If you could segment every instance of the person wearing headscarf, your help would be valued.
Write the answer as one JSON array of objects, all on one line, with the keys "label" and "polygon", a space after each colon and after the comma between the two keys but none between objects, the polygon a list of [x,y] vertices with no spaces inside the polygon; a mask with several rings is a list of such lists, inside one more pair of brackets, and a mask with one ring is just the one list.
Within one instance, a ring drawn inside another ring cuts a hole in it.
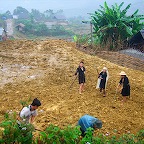
[{"label": "person wearing headscarf", "polygon": [[80,135],[84,137],[86,133],[84,132],[86,132],[88,128],[93,128],[94,130],[102,128],[102,121],[95,117],[91,116],[87,114],[83,116],[78,120],[78,124],[76,125],[80,126],[80,129],[82,133],[82,134]]},{"label": "person wearing headscarf", "polygon": [[78,68],[77,69],[75,75],[78,75],[79,85],[80,85],[79,90],[79,94],[81,94],[84,88],[85,78],[85,70],[84,63],[85,62],[81,61]]},{"label": "person wearing headscarf", "polygon": [[127,96],[130,96],[130,85],[129,80],[125,72],[123,71],[121,71],[120,74],[121,78],[119,82],[119,87],[121,87],[121,93],[123,97],[123,102],[126,102]]},{"label": "person wearing headscarf", "polygon": [[109,76],[108,70],[105,66],[99,74],[96,88],[98,89],[99,87],[101,93],[103,90],[103,97],[107,96],[106,95],[106,89],[105,91],[107,83]]}]

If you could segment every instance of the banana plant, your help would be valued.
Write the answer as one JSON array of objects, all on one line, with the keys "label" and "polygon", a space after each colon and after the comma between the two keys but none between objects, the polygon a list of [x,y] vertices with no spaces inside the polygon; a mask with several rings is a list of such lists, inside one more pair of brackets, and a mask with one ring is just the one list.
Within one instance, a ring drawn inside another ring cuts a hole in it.
[{"label": "banana plant", "polygon": [[106,45],[109,43],[111,48],[113,48],[113,49],[118,47],[119,42],[121,42],[121,44],[124,44],[126,40],[135,34],[144,27],[144,22],[141,21],[144,20],[144,15],[138,15],[138,10],[137,10],[131,15],[129,17],[127,13],[131,6],[131,4],[128,5],[123,9],[122,10],[124,3],[123,1],[120,5],[116,4],[115,4],[110,7],[108,6],[106,2],[105,1],[104,6],[100,6],[100,7],[101,8],[94,12],[96,13],[91,14],[91,20],[93,24],[94,32],[97,37],[99,37],[100,44],[105,45]]}]

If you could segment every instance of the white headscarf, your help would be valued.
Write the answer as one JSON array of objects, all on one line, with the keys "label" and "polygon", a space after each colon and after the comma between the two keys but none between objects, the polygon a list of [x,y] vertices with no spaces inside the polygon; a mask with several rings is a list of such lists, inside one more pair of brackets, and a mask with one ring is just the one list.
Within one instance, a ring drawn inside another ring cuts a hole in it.
[{"label": "white headscarf", "polygon": [[[104,70],[106,70],[107,75],[106,80],[105,88],[106,88],[109,77],[109,73],[107,68],[105,67],[104,66],[100,73]],[[98,77],[96,88],[97,90],[99,88],[101,79],[99,78]]]}]

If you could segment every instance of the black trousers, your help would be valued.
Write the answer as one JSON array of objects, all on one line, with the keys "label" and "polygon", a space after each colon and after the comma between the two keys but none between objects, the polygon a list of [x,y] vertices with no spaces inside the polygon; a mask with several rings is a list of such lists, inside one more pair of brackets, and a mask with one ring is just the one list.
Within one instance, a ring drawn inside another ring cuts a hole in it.
[{"label": "black trousers", "polygon": [[86,135],[85,131],[83,131],[80,127],[81,132],[81,136],[84,137]]}]

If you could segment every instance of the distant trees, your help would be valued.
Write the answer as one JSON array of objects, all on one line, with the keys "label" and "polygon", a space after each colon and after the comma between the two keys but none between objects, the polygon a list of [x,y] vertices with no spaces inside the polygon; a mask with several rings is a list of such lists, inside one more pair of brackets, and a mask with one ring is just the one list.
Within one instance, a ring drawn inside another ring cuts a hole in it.
[{"label": "distant trees", "polygon": [[60,14],[59,15],[63,14],[63,10],[61,9],[59,10],[57,10],[56,14]]},{"label": "distant trees", "polygon": [[6,11],[5,13],[0,14],[0,19],[4,20],[12,18],[12,15],[10,11]]},{"label": "distant trees", "polygon": [[47,18],[51,17],[54,13],[52,9],[50,9],[45,11],[44,12],[44,13]]},{"label": "distant trees", "polygon": [[60,36],[64,35],[71,36],[73,35],[73,32],[69,30],[67,30],[61,25],[54,25],[50,31],[51,32],[51,36]]},{"label": "distant trees", "polygon": [[30,14],[28,10],[22,7],[18,6],[15,10],[14,8],[13,15],[17,15],[19,19],[29,19],[30,18]]},{"label": "distant trees", "polygon": [[26,9],[22,7],[18,6],[15,10],[14,8],[13,15],[18,15],[22,13],[29,14],[29,11]]},{"label": "distant trees", "polygon": [[31,19],[32,21],[34,20],[39,22],[40,21],[44,21],[42,22],[46,21],[51,20],[53,19],[55,15],[63,15],[63,10],[59,9],[61,10],[58,10],[55,12],[51,9],[44,11],[43,13],[36,9],[31,9],[31,12],[30,12],[26,9],[22,7],[18,6],[15,10],[14,8],[13,15],[19,16],[18,17],[18,19]]},{"label": "distant trees", "polygon": [[18,20],[17,23],[21,23],[25,25],[23,29],[24,32],[29,35],[29,34],[39,36],[47,36],[49,32],[48,33],[49,30],[45,24],[43,23],[34,23],[30,20]]},{"label": "distant trees", "polygon": [[[19,6],[14,9],[13,13],[15,21],[15,26],[19,32],[25,33],[26,35],[43,36],[61,36],[66,35],[70,36],[74,33],[69,30],[67,30],[64,28],[65,27],[59,24],[63,22],[65,21],[65,24],[67,25],[67,21],[64,20],[67,20],[62,18],[64,18],[63,10],[58,10],[55,12],[51,9],[49,9],[43,12],[43,13],[36,9],[32,9],[30,13],[27,9],[26,9],[20,6]],[[8,16],[13,15],[9,12],[11,11],[7,11],[6,13],[2,14],[0,14],[0,19],[3,18],[3,20],[6,20]],[[20,26],[20,30],[19,28]]]},{"label": "distant trees", "polygon": [[[32,9],[31,12],[30,12],[24,8],[20,7],[18,7],[14,10],[13,14],[18,16],[18,18],[16,21],[15,19],[17,27],[20,23],[24,24],[23,31],[20,32],[23,32],[28,35],[45,36],[53,36],[66,35],[70,35],[73,33],[67,30],[62,26],[58,25],[57,23],[56,19],[57,20],[55,16],[57,15],[61,15],[63,14],[63,10],[59,10],[55,12],[51,9],[44,11],[43,13],[36,9]],[[56,24],[49,29],[45,23],[45,22],[49,21],[51,22],[52,20],[56,21],[56,22],[53,23]]]},{"label": "distant trees", "polygon": [[31,12],[32,13],[30,13],[34,20],[39,21],[45,21],[45,15],[38,10],[36,9],[32,9]]},{"label": "distant trees", "polygon": [[83,24],[82,23],[83,20],[84,22],[85,18],[81,16],[76,16],[78,17],[72,17],[68,19],[71,24],[75,24],[79,26],[79,24]]},{"label": "distant trees", "polygon": [[41,24],[36,25],[36,30],[35,28],[34,34],[38,36],[48,36],[50,32],[46,25],[43,23],[39,23]]},{"label": "distant trees", "polygon": [[10,11],[9,10],[4,13],[7,17],[11,17],[12,15]]},{"label": "distant trees", "polygon": [[124,43],[127,39],[128,38],[135,34],[140,30],[141,30],[144,24],[141,20],[144,20],[144,16],[142,15],[138,15],[138,10],[137,10],[131,15],[129,17],[127,13],[131,5],[132,4],[127,5],[123,10],[122,8],[124,4],[124,2],[123,1],[120,5],[116,4],[109,7],[105,1],[104,6],[100,6],[100,7],[101,8],[94,12],[96,13],[91,14],[91,20],[93,24],[95,36],[99,39],[100,43],[100,44],[105,45],[109,44],[110,45],[110,49],[117,48],[119,43],[124,44]]},{"label": "distant trees", "polygon": [[65,29],[64,27],[60,25],[56,25],[52,26],[52,28],[50,29],[46,26],[47,25],[41,22],[42,23],[38,22],[40,23],[34,23],[30,20],[17,20],[17,24],[20,23],[24,24],[25,25],[23,29],[24,33],[25,31],[25,34],[29,35],[42,36],[62,36],[66,35],[69,36],[73,35],[73,32],[70,31]]}]

